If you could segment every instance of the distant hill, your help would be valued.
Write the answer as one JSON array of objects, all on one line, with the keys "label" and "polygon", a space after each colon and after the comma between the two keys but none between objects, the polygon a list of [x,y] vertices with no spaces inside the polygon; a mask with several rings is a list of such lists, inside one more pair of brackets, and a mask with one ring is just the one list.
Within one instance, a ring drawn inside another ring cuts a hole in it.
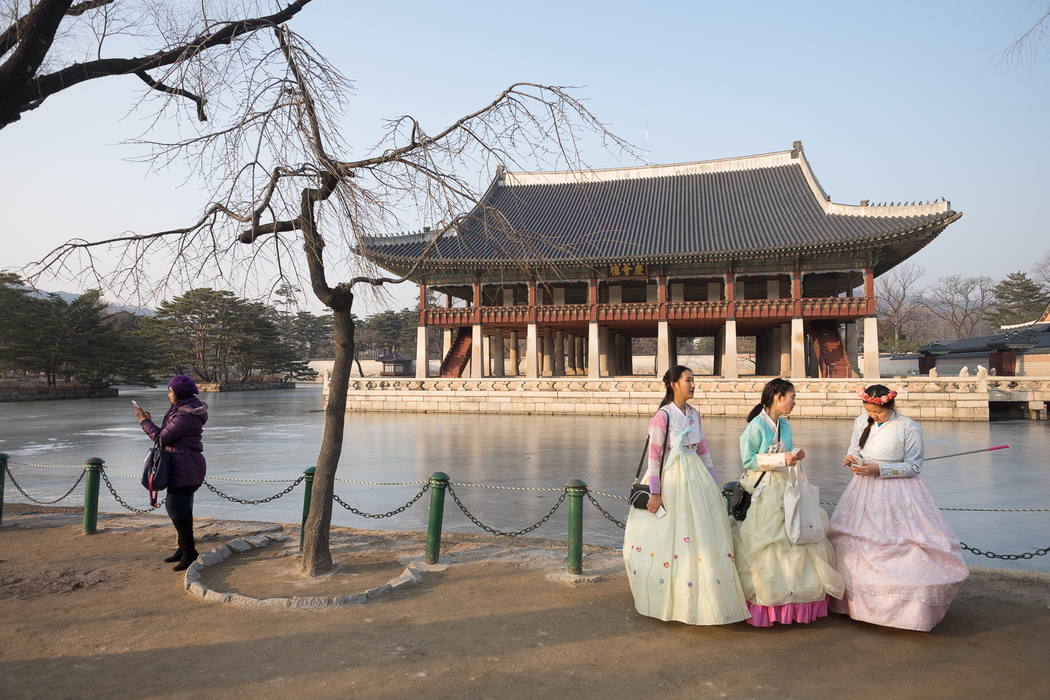
[{"label": "distant hill", "polygon": [[[106,308],[107,312],[112,314],[121,311],[125,311],[135,315],[144,316],[155,316],[155,311],[151,308],[127,304],[109,303]],[[67,303],[71,302],[79,297],[79,294],[61,291],[55,292],[49,292],[42,290],[34,290],[30,295],[44,298],[47,294],[52,293],[58,296]]]}]

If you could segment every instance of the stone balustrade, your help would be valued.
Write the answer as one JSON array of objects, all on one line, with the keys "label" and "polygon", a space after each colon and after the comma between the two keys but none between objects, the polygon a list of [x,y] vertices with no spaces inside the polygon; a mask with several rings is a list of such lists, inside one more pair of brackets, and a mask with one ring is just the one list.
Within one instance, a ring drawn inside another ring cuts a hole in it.
[{"label": "stone balustrade", "polygon": [[[662,383],[653,377],[611,377],[598,380],[569,377],[530,379],[516,377],[473,379],[427,378],[367,378],[351,378],[347,400],[347,411],[387,411],[416,412],[651,416],[663,394]],[[1046,412],[1045,402],[1050,400],[1050,378],[966,377],[931,378],[920,376],[879,380],[898,391],[897,404],[904,414],[918,420],[947,420],[988,421],[990,401],[1029,402],[1029,410]],[[855,418],[861,407],[856,392],[872,382],[854,378],[850,379],[796,379],[796,418]],[[745,416],[757,402],[767,378],[709,378],[697,377],[696,395],[691,403],[704,415]],[[326,375],[324,392],[329,393]]]}]

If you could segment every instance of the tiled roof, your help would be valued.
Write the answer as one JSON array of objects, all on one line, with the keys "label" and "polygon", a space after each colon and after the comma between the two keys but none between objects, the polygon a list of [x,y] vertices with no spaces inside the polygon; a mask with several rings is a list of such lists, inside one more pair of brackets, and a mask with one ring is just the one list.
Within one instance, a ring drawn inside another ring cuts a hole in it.
[{"label": "tiled roof", "polygon": [[[549,261],[664,260],[697,256],[715,258],[762,250],[799,251],[887,240],[930,228],[941,229],[959,216],[945,199],[932,204],[876,206],[833,204],[811,171],[798,142],[795,150],[744,158],[673,165],[556,173],[499,173],[480,204],[456,229],[444,235],[431,253],[429,263],[545,259]],[[434,233],[362,240],[362,252],[380,263],[419,258]]]}]

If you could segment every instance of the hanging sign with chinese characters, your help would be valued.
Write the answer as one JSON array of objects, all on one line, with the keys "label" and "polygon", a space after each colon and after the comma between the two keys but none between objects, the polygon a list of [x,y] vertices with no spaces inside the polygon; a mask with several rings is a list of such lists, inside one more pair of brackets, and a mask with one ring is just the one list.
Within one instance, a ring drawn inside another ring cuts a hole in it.
[{"label": "hanging sign with chinese characters", "polygon": [[607,279],[620,278],[627,278],[648,279],[648,274],[647,265],[643,264],[611,264],[605,266],[604,275]]}]

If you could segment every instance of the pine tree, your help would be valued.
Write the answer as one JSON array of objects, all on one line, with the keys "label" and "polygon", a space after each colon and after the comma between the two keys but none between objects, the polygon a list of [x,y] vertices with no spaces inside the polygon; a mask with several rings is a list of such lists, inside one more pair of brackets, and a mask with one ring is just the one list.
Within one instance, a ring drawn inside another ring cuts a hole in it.
[{"label": "pine tree", "polygon": [[1023,271],[1009,274],[993,288],[996,310],[989,318],[991,325],[998,327],[1034,321],[1046,307],[1050,297],[1043,289]]}]

